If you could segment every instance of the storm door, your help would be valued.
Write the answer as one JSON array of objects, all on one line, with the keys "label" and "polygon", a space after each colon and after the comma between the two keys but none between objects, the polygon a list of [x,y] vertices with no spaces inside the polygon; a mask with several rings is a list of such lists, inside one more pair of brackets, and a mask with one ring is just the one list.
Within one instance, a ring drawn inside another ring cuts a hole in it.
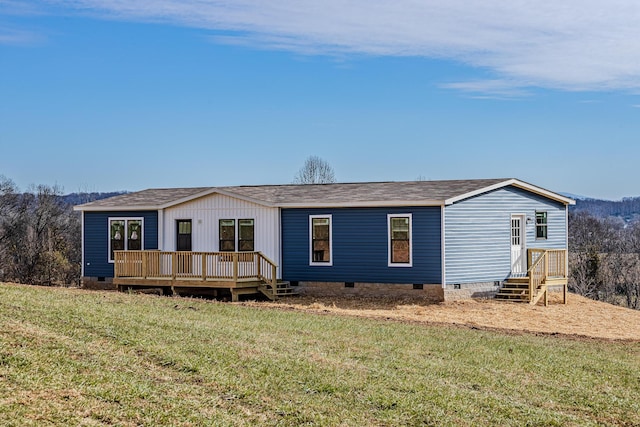
[{"label": "storm door", "polygon": [[526,276],[527,264],[525,244],[525,219],[524,215],[511,215],[511,276]]},{"label": "storm door", "polygon": [[[191,220],[176,220],[176,250],[180,252],[190,252],[192,249],[192,224]],[[176,265],[177,269],[176,273],[179,275],[188,275],[192,273],[193,269],[193,259],[192,254],[188,253],[189,254],[176,254]]]},{"label": "storm door", "polygon": [[192,226],[191,220],[177,220],[177,230],[176,251],[192,251]]}]

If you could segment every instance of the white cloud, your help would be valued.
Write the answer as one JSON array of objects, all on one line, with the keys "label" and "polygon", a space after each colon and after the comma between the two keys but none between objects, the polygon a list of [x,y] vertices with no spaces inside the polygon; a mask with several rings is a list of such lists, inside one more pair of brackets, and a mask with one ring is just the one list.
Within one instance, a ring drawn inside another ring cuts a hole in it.
[{"label": "white cloud", "polygon": [[446,87],[479,92],[502,85],[502,90],[515,90],[521,87],[540,87],[575,91],[624,90],[638,91],[640,83],[640,3],[635,0],[509,0],[267,0],[43,0],[39,4],[47,8],[54,4],[59,10],[72,10],[108,18],[162,22],[225,32],[214,38],[217,42],[243,44],[269,49],[281,49],[310,54],[360,54],[390,56],[415,56],[453,60],[492,72],[495,77],[485,82],[478,81],[451,83]]}]

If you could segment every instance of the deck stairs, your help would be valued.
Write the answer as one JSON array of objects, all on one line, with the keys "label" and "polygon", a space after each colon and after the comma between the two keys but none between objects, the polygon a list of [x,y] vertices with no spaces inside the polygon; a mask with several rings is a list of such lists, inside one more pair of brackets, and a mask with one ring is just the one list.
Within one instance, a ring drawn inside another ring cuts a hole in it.
[{"label": "deck stairs", "polygon": [[273,287],[271,283],[265,283],[261,284],[258,288],[259,291],[266,296],[271,300],[274,301],[280,298],[299,295],[299,292],[297,288],[291,286],[289,281],[278,280],[274,291]]},{"label": "deck stairs", "polygon": [[522,302],[530,302],[529,289],[529,277],[511,277],[505,281],[495,297],[496,299],[509,301]]},{"label": "deck stairs", "polygon": [[549,288],[561,286],[563,290],[563,303],[566,304],[566,299],[568,279],[567,274],[567,262],[566,249],[527,249],[528,267],[526,272],[510,276],[496,294],[496,299],[508,301],[527,302],[532,305],[536,305],[542,298],[546,307],[549,302]]}]

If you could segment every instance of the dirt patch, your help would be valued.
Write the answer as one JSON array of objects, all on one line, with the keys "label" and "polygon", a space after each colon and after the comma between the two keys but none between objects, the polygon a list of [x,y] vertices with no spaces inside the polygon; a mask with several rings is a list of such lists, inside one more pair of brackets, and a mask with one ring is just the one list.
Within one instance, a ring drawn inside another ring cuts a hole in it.
[{"label": "dirt patch", "polygon": [[558,334],[570,336],[611,340],[621,340],[640,341],[640,311],[619,307],[585,298],[574,294],[568,294],[568,300],[566,305],[561,304],[561,295],[552,293],[549,306],[538,305],[534,306],[524,303],[504,302],[490,299],[465,300],[432,304],[426,304],[408,300],[353,298],[323,298],[301,297],[285,299],[275,302],[246,302],[238,304],[258,307],[287,309],[363,317],[432,324],[448,324],[483,329],[546,334]]}]

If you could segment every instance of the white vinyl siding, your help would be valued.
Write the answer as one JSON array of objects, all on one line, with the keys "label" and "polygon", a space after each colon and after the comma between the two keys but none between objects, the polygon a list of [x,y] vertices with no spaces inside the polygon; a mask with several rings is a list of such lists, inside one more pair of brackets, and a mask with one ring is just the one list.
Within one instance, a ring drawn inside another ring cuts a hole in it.
[{"label": "white vinyl siding", "polygon": [[[447,284],[499,281],[504,280],[509,276],[511,268],[511,214],[525,214],[525,233],[523,237],[527,248],[566,249],[566,208],[563,204],[514,187],[506,187],[501,189],[477,196],[445,207],[445,271]],[[536,211],[547,211],[548,239],[535,239],[536,230],[535,218]]]},{"label": "white vinyl siding", "polygon": [[[219,220],[224,219],[235,219],[236,227],[239,220],[254,219],[254,250],[262,253],[277,264],[280,272],[281,261],[280,248],[280,231],[279,208],[272,208],[223,195],[215,194],[165,209],[163,213],[163,239],[159,243],[159,250],[175,251],[175,220],[180,219],[192,219],[192,251],[215,252],[219,250]],[[238,236],[236,231],[236,246]]]}]

